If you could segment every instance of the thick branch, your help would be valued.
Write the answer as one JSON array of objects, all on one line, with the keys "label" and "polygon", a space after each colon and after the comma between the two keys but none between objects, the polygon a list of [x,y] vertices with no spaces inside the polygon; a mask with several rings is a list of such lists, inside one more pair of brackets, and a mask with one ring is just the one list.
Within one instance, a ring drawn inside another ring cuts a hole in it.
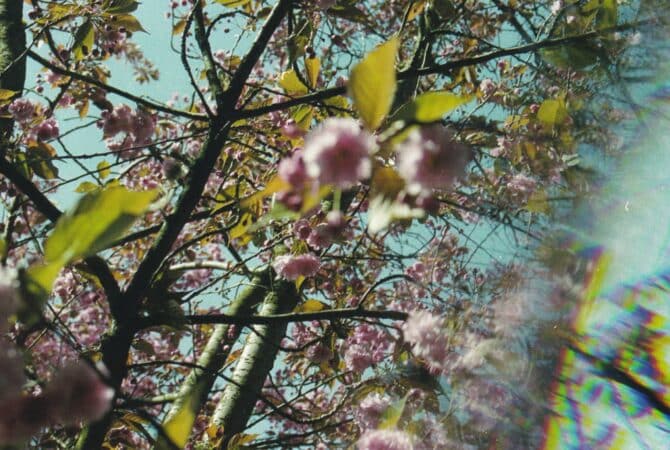
[{"label": "thick branch", "polygon": [[[224,436],[220,447],[225,449],[232,436],[243,431],[251,415],[266,378],[274,365],[279,349],[278,344],[286,334],[287,322],[256,327],[249,335],[231,378],[232,382],[227,385],[211,419],[211,424],[223,428]],[[292,282],[281,282],[266,296],[261,312],[262,317],[285,313],[292,310],[297,304],[299,296]]]},{"label": "thick branch", "polygon": [[[123,301],[123,314],[135,327],[138,308],[142,299],[147,293],[156,275],[183,228],[189,220],[201,197],[206,183],[215,166],[226,139],[232,122],[225,116],[224,111],[218,110],[216,118],[210,121],[209,128],[201,153],[192,166],[190,172],[191,176],[184,190],[177,201],[174,212],[166,218],[153,246],[147,251],[146,255],[139,265],[125,293]],[[250,73],[291,4],[291,0],[280,0],[266,21],[259,35],[237,70],[225,95],[224,105],[235,105]],[[125,376],[127,370],[125,366],[134,330],[130,328],[116,329],[113,336],[121,347],[107,349],[108,355],[103,348],[103,359],[115,367],[122,367],[114,381],[120,383]],[[83,431],[77,444],[78,449],[100,448],[111,423],[111,417],[108,415],[100,421],[90,426]]]},{"label": "thick branch", "polygon": [[[230,324],[219,324],[214,329],[202,353],[197,362],[198,368],[192,370],[183,383],[176,399],[163,422],[164,424],[172,419],[185,408],[190,408],[195,418],[207,399],[209,393],[219,373],[223,367],[230,353],[230,349],[240,333],[241,328],[236,328],[232,336],[229,335],[230,331]],[[260,276],[253,279],[251,285],[230,305],[228,314],[232,316],[247,315],[260,303],[267,292],[270,273],[267,271]],[[225,342],[231,344],[226,347]]]},{"label": "thick branch", "polygon": [[345,308],[343,309],[336,309],[307,313],[291,313],[257,316],[236,316],[224,314],[200,315],[192,315],[186,316],[186,320],[192,324],[234,324],[243,326],[255,324],[270,325],[286,324],[292,322],[303,322],[315,320],[334,320],[350,318],[372,318],[396,320],[406,320],[408,315],[404,312],[391,310],[383,311],[370,310],[359,308]]},{"label": "thick branch", "polygon": [[[23,1],[11,0],[0,0],[0,88],[15,91],[20,94],[24,87],[26,67],[24,53],[26,42],[25,31],[22,22],[22,15]],[[0,118],[0,133],[7,137],[11,134],[13,123],[12,119]]]}]

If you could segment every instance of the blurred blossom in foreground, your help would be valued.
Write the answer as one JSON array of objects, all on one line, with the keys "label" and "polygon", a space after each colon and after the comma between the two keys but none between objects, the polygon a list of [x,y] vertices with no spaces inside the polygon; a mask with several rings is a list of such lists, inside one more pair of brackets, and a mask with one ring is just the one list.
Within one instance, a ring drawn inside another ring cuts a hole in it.
[{"label": "blurred blossom in foreground", "polygon": [[563,350],[549,404],[552,413],[546,419],[543,449],[611,448],[622,449],[666,449],[670,431],[670,260],[670,178],[668,174],[670,139],[667,135],[667,122],[649,120],[634,140],[632,149],[618,166],[625,169],[613,176],[596,204],[583,211],[577,232],[587,237],[574,239],[566,245],[567,250],[581,257],[586,263],[581,303],[573,319],[571,344]]}]

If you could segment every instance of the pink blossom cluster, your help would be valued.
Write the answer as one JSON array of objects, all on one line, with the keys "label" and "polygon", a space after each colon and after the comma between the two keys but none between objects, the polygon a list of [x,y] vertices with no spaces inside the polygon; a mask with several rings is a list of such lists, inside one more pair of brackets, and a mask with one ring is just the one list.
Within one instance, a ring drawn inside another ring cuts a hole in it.
[{"label": "pink blossom cluster", "polygon": [[448,345],[447,338],[443,330],[443,318],[425,311],[416,311],[411,313],[402,327],[403,334],[405,341],[411,344],[413,353],[419,358],[423,359],[429,368],[435,371],[439,371],[443,369],[448,357]]},{"label": "pink blossom cluster", "polygon": [[356,444],[358,450],[412,450],[414,449],[412,436],[403,431],[388,429],[383,430],[371,430],[362,435]]},{"label": "pink blossom cluster", "polygon": [[516,174],[511,178],[507,184],[508,191],[514,199],[521,201],[527,201],[535,191],[537,187],[537,181],[534,179],[524,174]]},{"label": "pink blossom cluster", "polygon": [[313,227],[306,219],[300,219],[294,223],[293,230],[295,238],[301,240],[306,241],[310,247],[318,250],[325,249],[338,239],[342,238],[347,230],[347,222],[341,211],[330,211],[326,216],[325,222],[320,223]]},{"label": "pink blossom cluster", "polygon": [[485,78],[485,79],[481,81],[479,88],[485,97],[489,97],[495,93],[497,89],[497,86],[493,80],[489,78]]},{"label": "pink blossom cluster", "polygon": [[374,392],[361,401],[357,406],[355,413],[356,421],[363,430],[376,428],[384,412],[388,409],[392,402],[392,398],[387,395]]},{"label": "pink blossom cluster", "polygon": [[23,126],[27,124],[33,120],[37,111],[35,106],[29,99],[25,98],[18,98],[9,105],[8,110],[12,115],[13,119]]},{"label": "pink blossom cluster", "polygon": [[434,189],[445,189],[451,186],[454,182],[463,172],[470,157],[470,150],[464,145],[456,141],[452,132],[439,124],[414,128],[403,142],[396,147],[396,165],[398,172],[407,184],[406,190],[413,195],[430,193]]},{"label": "pink blossom cluster", "polygon": [[5,395],[0,401],[0,444],[13,444],[21,442],[37,432],[44,427],[57,424],[68,426],[75,425],[81,421],[97,420],[109,410],[114,393],[100,378],[97,372],[85,363],[78,362],[68,365],[61,370],[47,386],[42,394],[31,396],[22,394],[19,386],[13,386],[13,394]]},{"label": "pink blossom cluster", "polygon": [[344,353],[345,366],[349,369],[357,372],[361,372],[375,364],[379,363],[387,357],[388,352],[392,351],[393,343],[389,335],[381,329],[370,324],[365,323],[356,327],[353,332],[342,345],[342,349]]},{"label": "pink blossom cluster", "polygon": [[41,122],[31,130],[30,137],[34,137],[40,141],[46,141],[54,139],[60,135],[59,127],[58,123],[55,118],[51,117]]},{"label": "pink blossom cluster", "polygon": [[[141,109],[133,111],[129,106],[122,104],[109,111],[103,111],[102,118],[97,124],[103,131],[103,135],[109,148],[114,151],[122,151],[134,146],[142,146],[150,143],[155,130],[156,120],[153,114]],[[110,139],[121,133],[125,133],[125,138],[121,141],[114,141]]]},{"label": "pink blossom cluster", "polygon": [[293,281],[297,279],[301,276],[308,277],[314,276],[318,271],[321,265],[320,260],[317,256],[311,253],[296,255],[282,255],[277,257],[273,263],[273,268],[281,278]]},{"label": "pink blossom cluster", "polygon": [[372,167],[370,154],[375,144],[374,138],[360,127],[357,121],[349,118],[329,118],[306,136],[303,151],[303,155],[307,174],[322,184],[332,184],[341,188],[347,188],[370,176]]},{"label": "pink blossom cluster", "polygon": [[329,118],[305,136],[304,148],[280,163],[279,172],[280,176],[296,188],[301,188],[308,177],[320,184],[331,184],[341,188],[347,188],[370,176],[372,165],[370,156],[375,144],[374,138],[360,127],[356,120],[348,118]]},{"label": "pink blossom cluster", "polygon": [[[2,342],[0,349],[0,366],[2,370],[0,374],[0,444],[11,444],[18,443],[36,433],[43,427],[56,424],[70,426],[84,420],[96,420],[106,413],[110,406],[115,392],[103,382],[98,372],[86,363],[76,362],[65,365],[47,385],[42,392],[35,395],[29,395],[22,393],[24,383],[23,360],[17,348],[9,342]],[[19,305],[19,298],[17,290],[15,272],[3,268],[0,272],[0,332],[7,332],[7,318],[14,314]]]}]

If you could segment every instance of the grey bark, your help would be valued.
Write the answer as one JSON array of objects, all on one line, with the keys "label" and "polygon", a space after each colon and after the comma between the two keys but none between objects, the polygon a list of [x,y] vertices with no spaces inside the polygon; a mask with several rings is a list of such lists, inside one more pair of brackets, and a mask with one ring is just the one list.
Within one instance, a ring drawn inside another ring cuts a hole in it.
[{"label": "grey bark", "polygon": [[[244,431],[265,381],[276,360],[279,349],[279,345],[286,332],[287,324],[276,324],[267,326],[254,326],[246,341],[243,351],[232,374],[230,383],[227,385],[211,419],[210,423],[223,429],[224,435],[221,444],[221,448],[226,448],[228,443],[233,436]],[[271,315],[285,313],[292,311],[298,303],[299,296],[293,282],[279,282],[265,298],[260,315]]]},{"label": "grey bark", "polygon": [[[188,376],[182,385],[178,395],[178,399],[174,402],[163,423],[167,423],[184,405],[186,401],[192,402],[191,408],[195,411],[199,411],[203,406],[213,385],[216,380],[218,373],[223,367],[230,353],[230,348],[224,349],[226,341],[234,342],[239,335],[239,326],[235,331],[233,336],[229,336],[230,324],[217,324],[196,364],[202,368],[194,369]],[[240,294],[228,308],[227,314],[234,316],[249,315],[262,300],[267,291],[269,282],[269,275],[267,271],[260,276],[253,278],[251,285]]]}]

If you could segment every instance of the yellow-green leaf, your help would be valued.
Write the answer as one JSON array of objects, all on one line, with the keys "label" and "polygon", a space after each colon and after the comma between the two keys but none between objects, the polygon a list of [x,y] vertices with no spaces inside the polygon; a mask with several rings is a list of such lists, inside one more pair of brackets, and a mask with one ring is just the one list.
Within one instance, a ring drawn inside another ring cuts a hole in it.
[{"label": "yellow-green leaf", "polygon": [[76,30],[74,37],[73,51],[76,59],[81,60],[92,51],[94,43],[95,34],[93,25],[90,21],[86,21]]},{"label": "yellow-green leaf", "polygon": [[526,206],[526,210],[530,212],[539,213],[548,213],[550,210],[546,192],[542,190],[538,190],[533,193],[530,197]]},{"label": "yellow-green leaf", "polygon": [[130,227],[137,217],[143,214],[157,195],[156,191],[145,191],[141,192],[131,191],[121,186],[112,186],[101,190],[89,192],[82,197],[73,210],[61,216],[44,246],[45,257],[48,262],[59,261],[63,264],[77,258],[92,255],[106,248],[117,239]]},{"label": "yellow-green leaf", "polygon": [[468,95],[457,95],[451,92],[445,91],[435,91],[433,92],[427,92],[420,95],[413,101],[403,106],[394,117],[395,120],[413,121],[422,123],[438,121],[445,115],[460,106],[472,100],[475,97]]},{"label": "yellow-green leaf", "polygon": [[407,398],[409,394],[401,399],[395,402],[386,409],[382,415],[380,422],[377,428],[382,430],[385,429],[391,429],[396,427],[404,411]]},{"label": "yellow-green leaf", "polygon": [[308,88],[300,80],[294,70],[291,69],[282,73],[279,79],[279,85],[285,90],[287,94],[292,95],[299,95],[308,93]]},{"label": "yellow-green leaf", "polygon": [[194,424],[196,416],[190,400],[187,400],[174,416],[163,425],[165,435],[171,440],[173,445],[169,445],[164,438],[158,440],[155,447],[158,450],[165,450],[172,449],[175,445],[180,449],[184,448],[187,442]]},{"label": "yellow-green leaf", "polygon": [[101,161],[101,162],[97,164],[97,168],[99,176],[103,179],[107,178],[110,175],[111,171],[111,166],[109,162],[105,161]]},{"label": "yellow-green leaf", "polygon": [[0,89],[0,101],[5,101],[11,99],[19,93],[16,91],[5,89]]},{"label": "yellow-green leaf", "polygon": [[307,73],[309,83],[312,88],[315,88],[317,84],[318,78],[320,71],[320,67],[321,67],[319,58],[313,57],[305,59],[305,66]]},{"label": "yellow-green leaf", "polygon": [[414,208],[407,204],[399,202],[395,199],[386,197],[380,194],[373,198],[370,202],[368,212],[368,231],[372,234],[377,233],[387,228],[393,222],[397,220],[405,220],[417,218],[421,218],[425,216],[425,210],[418,208]]},{"label": "yellow-green leaf", "polygon": [[536,117],[545,125],[552,126],[562,123],[568,116],[568,112],[564,101],[559,99],[550,99],[545,101],[541,104]]},{"label": "yellow-green leaf", "polygon": [[290,189],[291,185],[287,182],[277,175],[276,175],[266,184],[265,188],[260,191],[241,201],[240,205],[244,208],[250,207],[251,205],[260,201],[264,198],[277,192]]},{"label": "yellow-green leaf", "polygon": [[249,212],[244,212],[241,217],[238,223],[234,227],[230,229],[229,233],[230,239],[239,239],[243,246],[251,240],[251,236],[247,233],[249,229],[254,223],[254,216]]},{"label": "yellow-green leaf", "polygon": [[348,88],[355,108],[358,112],[363,122],[369,130],[376,130],[381,124],[391,108],[396,90],[395,59],[399,44],[398,38],[394,37],[387,42],[381,45],[367,55],[364,60],[355,66],[351,71]]},{"label": "yellow-green leaf", "polygon": [[314,299],[309,299],[297,306],[294,311],[297,312],[301,312],[305,313],[316,312],[321,311],[327,308],[326,304],[318,300]]},{"label": "yellow-green leaf", "polygon": [[75,190],[75,192],[80,193],[86,193],[94,191],[100,189],[100,186],[94,183],[87,181],[83,181],[85,182],[80,183]]},{"label": "yellow-green leaf", "polygon": [[227,450],[238,450],[244,448],[248,448],[245,446],[255,440],[258,436],[258,434],[248,434],[238,433],[232,437],[228,444]]},{"label": "yellow-green leaf", "polygon": [[172,31],[172,35],[181,35],[184,30],[186,26],[186,20],[184,19],[180,19],[180,20],[176,22],[173,26]]},{"label": "yellow-green leaf", "polygon": [[138,6],[138,0],[106,0],[103,5],[103,9],[105,9],[108,14],[123,14],[132,12],[136,10]]},{"label": "yellow-green leaf", "polygon": [[407,20],[410,21],[414,20],[418,15],[422,14],[425,9],[427,5],[427,0],[417,0],[419,1],[414,1],[409,10],[407,16]]},{"label": "yellow-green leaf", "polygon": [[250,0],[216,0],[216,2],[223,5],[231,8],[239,6],[243,6],[250,2]]},{"label": "yellow-green leaf", "polygon": [[119,28],[124,27],[127,31],[134,32],[147,32],[142,26],[139,21],[136,17],[130,14],[122,14],[120,15],[115,15],[114,19],[111,23],[114,27]]},{"label": "yellow-green leaf", "polygon": [[53,159],[56,155],[56,150],[49,144],[39,141],[31,141],[28,146],[26,154],[28,163],[35,174],[41,178],[48,180],[58,178],[58,169],[53,164]]}]

